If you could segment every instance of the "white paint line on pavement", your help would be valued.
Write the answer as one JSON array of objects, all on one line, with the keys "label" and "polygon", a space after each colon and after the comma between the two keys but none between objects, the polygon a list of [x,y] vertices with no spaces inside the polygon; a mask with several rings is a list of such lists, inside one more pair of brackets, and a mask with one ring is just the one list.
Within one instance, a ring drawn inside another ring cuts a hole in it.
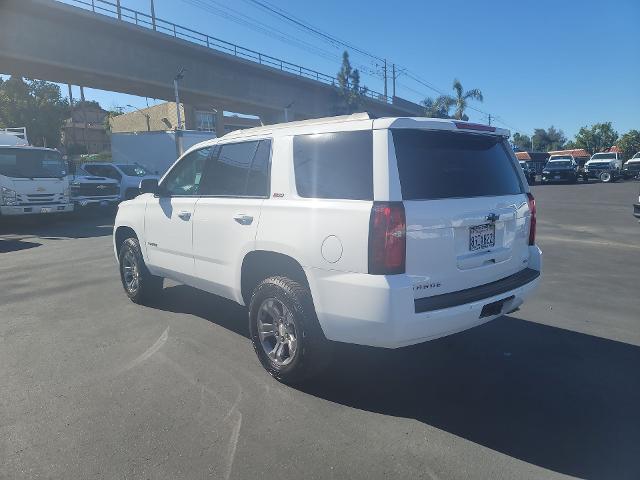
[{"label": "white paint line on pavement", "polygon": [[168,338],[169,326],[167,327],[155,343],[139,356],[132,361],[127,364],[119,373],[122,373],[131,369],[135,367],[143,362],[149,358],[159,350],[166,342]]},{"label": "white paint line on pavement", "polygon": [[623,243],[583,239],[572,237],[566,237],[550,235],[539,235],[538,238],[544,243],[545,241],[556,242],[563,242],[576,243],[595,246],[615,248],[623,249],[640,250],[640,245],[627,244]]}]

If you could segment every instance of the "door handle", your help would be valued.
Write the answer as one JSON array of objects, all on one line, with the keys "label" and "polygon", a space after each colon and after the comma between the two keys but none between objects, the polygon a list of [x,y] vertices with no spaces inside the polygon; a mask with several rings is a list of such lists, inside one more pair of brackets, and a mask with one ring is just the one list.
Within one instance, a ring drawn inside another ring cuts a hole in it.
[{"label": "door handle", "polygon": [[178,213],[178,217],[182,219],[183,220],[187,221],[190,219],[191,215],[191,213],[187,211],[182,211]]},{"label": "door handle", "polygon": [[237,214],[233,217],[235,221],[241,225],[250,225],[253,221],[253,217],[249,215],[243,214]]}]

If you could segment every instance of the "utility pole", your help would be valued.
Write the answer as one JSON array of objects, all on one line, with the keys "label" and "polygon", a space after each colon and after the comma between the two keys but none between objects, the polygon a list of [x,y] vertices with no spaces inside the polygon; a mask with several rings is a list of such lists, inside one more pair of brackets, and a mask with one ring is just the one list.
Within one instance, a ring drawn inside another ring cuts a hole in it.
[{"label": "utility pole", "polygon": [[396,73],[395,62],[392,66],[392,85],[393,97],[396,97]]},{"label": "utility pole", "polygon": [[182,132],[183,128],[181,116],[180,106],[180,102],[178,88],[178,81],[184,78],[185,67],[181,67],[179,71],[174,78],[174,88],[176,107],[177,119],[176,132],[175,130],[176,140],[176,149],[178,157],[182,155],[183,151],[182,140]]},{"label": "utility pole", "polygon": [[387,80],[387,61],[388,60],[384,59],[383,71],[384,75],[384,90],[385,102],[388,95]]},{"label": "utility pole", "polygon": [[73,113],[73,96],[71,84],[68,84],[68,91],[70,108],[71,124],[71,138],[67,138],[66,141],[67,154],[68,154],[70,146],[76,143],[76,135],[75,122]]},{"label": "utility pole", "polygon": [[84,92],[83,86],[80,86],[81,107],[81,111],[83,116],[83,139],[87,155],[89,152],[89,146],[87,138],[87,131],[88,125],[86,113],[86,108]]},{"label": "utility pole", "polygon": [[488,125],[491,126],[491,119],[492,117],[490,113],[488,115]]},{"label": "utility pole", "polygon": [[151,13],[152,27],[155,32],[156,30],[156,20],[155,11],[154,0],[150,0]]},{"label": "utility pole", "polygon": [[122,19],[121,12],[121,0],[116,0],[116,4],[117,16],[118,20],[120,20]]}]

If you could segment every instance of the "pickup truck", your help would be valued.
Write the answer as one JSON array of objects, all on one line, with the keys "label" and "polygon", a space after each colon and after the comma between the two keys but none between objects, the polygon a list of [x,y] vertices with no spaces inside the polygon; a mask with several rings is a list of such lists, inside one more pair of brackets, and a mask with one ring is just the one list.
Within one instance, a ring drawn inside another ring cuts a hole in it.
[{"label": "pickup truck", "polygon": [[632,179],[630,178],[640,179],[640,152],[638,152],[629,160],[624,164],[622,174],[624,179]]},{"label": "pickup truck", "polygon": [[593,154],[589,161],[585,162],[583,173],[583,180],[587,181],[592,178],[594,179],[598,179],[604,183],[609,183],[617,181],[622,175],[622,158],[620,153],[616,152],[603,152],[599,153]]}]

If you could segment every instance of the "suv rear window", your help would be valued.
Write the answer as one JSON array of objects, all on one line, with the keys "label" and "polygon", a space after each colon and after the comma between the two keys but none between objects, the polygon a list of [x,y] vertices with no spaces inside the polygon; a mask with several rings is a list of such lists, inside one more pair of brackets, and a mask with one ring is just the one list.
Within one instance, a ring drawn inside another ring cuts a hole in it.
[{"label": "suv rear window", "polygon": [[505,146],[502,137],[452,132],[399,129],[392,131],[398,166],[403,199],[408,200],[456,198],[520,194],[524,192],[515,164]]},{"label": "suv rear window", "polygon": [[337,199],[373,200],[373,140],[371,131],[353,131],[351,132],[328,133],[296,136],[293,141],[294,164],[297,192],[301,197],[314,198]]}]

